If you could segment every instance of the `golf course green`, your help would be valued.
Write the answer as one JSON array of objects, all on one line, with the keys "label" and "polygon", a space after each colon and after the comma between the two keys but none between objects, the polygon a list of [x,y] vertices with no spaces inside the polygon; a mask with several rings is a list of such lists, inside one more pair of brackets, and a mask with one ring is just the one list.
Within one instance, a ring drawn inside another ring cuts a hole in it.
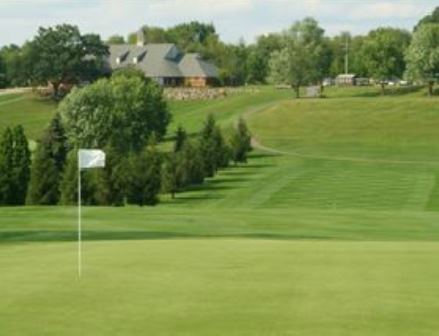
[{"label": "golf course green", "polygon": [[[209,113],[225,128],[234,124],[239,116],[245,118],[254,137],[254,149],[247,164],[227,168],[203,185],[178,194],[175,200],[163,194],[157,207],[83,207],[83,273],[80,280],[77,274],[76,207],[0,207],[0,335],[380,335],[438,335],[439,329],[439,210],[439,99],[425,97],[425,90],[392,91],[381,98],[378,88],[326,89],[324,99],[293,99],[290,91],[261,87],[255,90],[212,101],[170,102],[173,118],[167,141],[180,124],[191,134],[196,133]],[[7,125],[23,124],[29,139],[36,139],[57,108],[53,103],[39,100],[29,94],[0,96],[0,130]]]}]

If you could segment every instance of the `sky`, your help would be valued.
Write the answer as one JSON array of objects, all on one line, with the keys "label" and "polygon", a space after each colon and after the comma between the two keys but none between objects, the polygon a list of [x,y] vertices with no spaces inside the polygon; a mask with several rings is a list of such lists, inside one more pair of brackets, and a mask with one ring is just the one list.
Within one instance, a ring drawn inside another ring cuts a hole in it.
[{"label": "sky", "polygon": [[433,11],[438,4],[437,0],[281,0],[0,0],[0,46],[12,43],[21,44],[34,36],[39,26],[48,26],[65,23],[78,25],[82,33],[99,33],[103,39],[115,34],[126,36],[131,32],[137,31],[142,25],[168,27],[180,23],[195,20],[214,24],[221,38],[228,42],[237,42],[242,38],[248,43],[252,43],[257,36],[268,33],[281,31],[296,21],[308,16],[315,17],[330,37],[344,31],[349,31],[354,34],[363,34],[379,26],[390,26],[411,29],[419,19]]}]

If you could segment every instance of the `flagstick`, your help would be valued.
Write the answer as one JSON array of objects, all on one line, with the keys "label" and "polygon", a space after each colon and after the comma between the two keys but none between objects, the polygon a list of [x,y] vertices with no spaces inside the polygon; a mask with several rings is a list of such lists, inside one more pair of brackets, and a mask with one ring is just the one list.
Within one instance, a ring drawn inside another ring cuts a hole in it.
[{"label": "flagstick", "polygon": [[80,160],[78,160],[78,277],[81,278],[82,255],[81,250],[82,250],[81,241],[82,236],[81,219],[81,175]]}]

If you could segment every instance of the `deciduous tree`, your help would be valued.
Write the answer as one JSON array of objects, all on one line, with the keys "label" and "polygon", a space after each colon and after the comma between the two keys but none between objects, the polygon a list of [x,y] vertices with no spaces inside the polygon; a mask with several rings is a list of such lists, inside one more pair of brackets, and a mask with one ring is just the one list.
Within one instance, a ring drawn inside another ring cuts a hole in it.
[{"label": "deciduous tree", "polygon": [[406,53],[407,69],[407,76],[412,79],[420,79],[428,83],[428,92],[429,96],[433,96],[433,89],[434,83],[439,79],[439,24],[422,24],[413,35],[412,41]]}]

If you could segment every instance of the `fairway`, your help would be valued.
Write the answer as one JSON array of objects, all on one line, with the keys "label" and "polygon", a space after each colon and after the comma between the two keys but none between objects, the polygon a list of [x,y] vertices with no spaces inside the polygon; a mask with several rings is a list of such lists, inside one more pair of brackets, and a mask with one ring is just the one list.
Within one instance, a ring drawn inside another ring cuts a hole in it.
[{"label": "fairway", "polygon": [[[439,293],[439,110],[438,100],[425,97],[423,91],[395,92],[380,98],[378,88],[327,89],[325,99],[292,99],[290,90],[260,88],[214,101],[171,102],[173,120],[163,148],[169,148],[175,128],[182,124],[191,135],[199,130],[207,115],[213,113],[222,127],[232,126],[240,115],[246,119],[255,140],[248,164],[228,167],[202,185],[177,194],[176,200],[161,194],[161,203],[155,207],[84,207],[84,274],[79,282],[76,271],[76,207],[4,207],[0,209],[0,335],[11,335],[327,335],[438,335]],[[55,105],[24,95],[0,96],[0,128],[22,122],[31,138],[36,139],[55,111]]]}]

